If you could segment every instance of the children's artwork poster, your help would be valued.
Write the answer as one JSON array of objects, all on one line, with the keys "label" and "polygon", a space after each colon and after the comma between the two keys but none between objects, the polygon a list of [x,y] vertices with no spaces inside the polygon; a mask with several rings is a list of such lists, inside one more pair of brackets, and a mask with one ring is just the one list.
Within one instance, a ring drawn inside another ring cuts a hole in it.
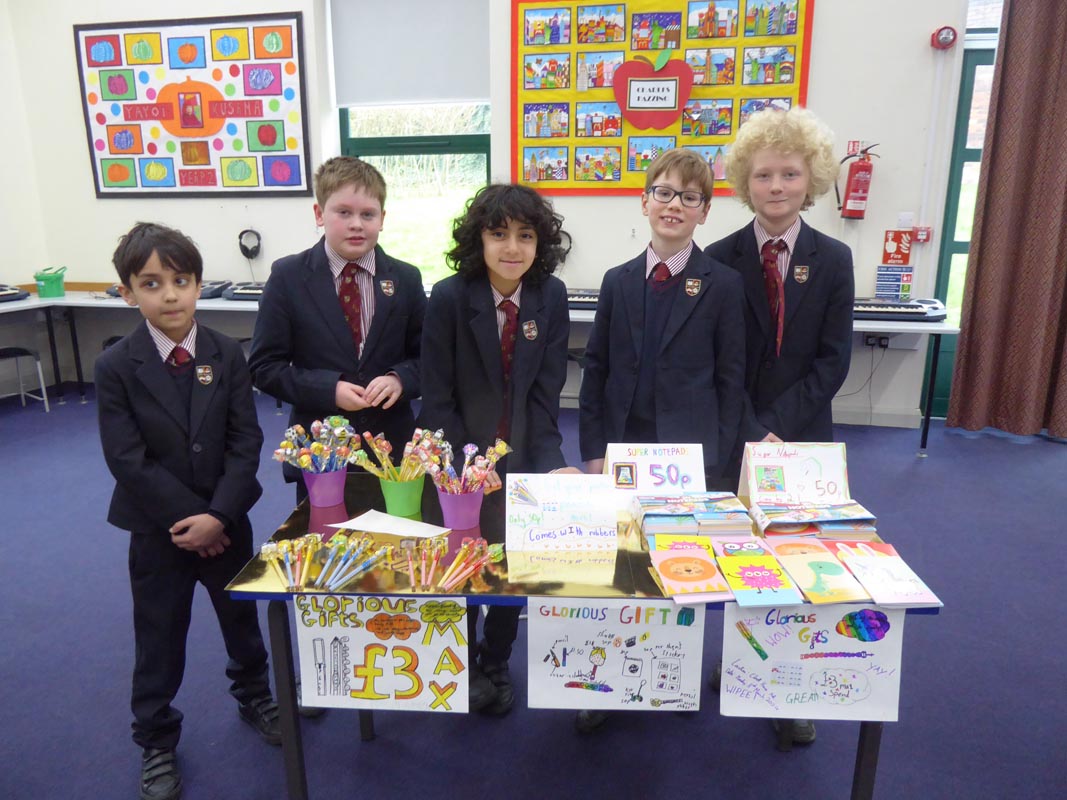
[{"label": "children's artwork poster", "polygon": [[294,599],[295,626],[302,687],[302,702],[307,706],[385,710],[404,710],[467,713],[469,676],[466,598],[454,597],[436,599],[395,596],[348,596],[298,593]]},{"label": "children's artwork poster", "polygon": [[[715,194],[730,194],[722,163],[740,127],[758,110],[806,103],[814,0],[630,0],[624,3],[589,3],[552,0],[512,0],[512,178],[548,194],[637,194],[643,191],[649,164],[666,149],[689,146],[705,158],[715,177]],[[600,147],[592,148],[589,139],[601,139]]]},{"label": "children's artwork poster", "polygon": [[530,597],[528,607],[528,704],[534,708],[684,711],[698,710],[702,681],[702,658],[705,611],[703,606],[679,606],[670,601],[539,598]]},{"label": "children's artwork poster", "polygon": [[540,474],[512,473],[506,477],[505,516],[506,552],[533,550],[560,550],[579,551],[616,550],[618,545],[617,524],[618,502],[610,480],[604,475]]},{"label": "children's artwork poster", "polygon": [[615,489],[634,494],[657,495],[675,494],[684,491],[705,491],[705,481],[703,451],[701,443],[687,444],[643,444],[609,443],[606,450],[605,463],[605,472],[610,476]]},{"label": "children's artwork poster", "polygon": [[905,610],[852,604],[783,606],[764,608],[743,608],[734,603],[727,603],[724,610],[723,655],[720,712],[725,716],[872,721],[897,721]]},{"label": "children's artwork poster", "polygon": [[303,196],[311,194],[309,145],[301,12],[209,18],[75,25],[74,34],[84,116],[97,197]]},{"label": "children's artwork poster", "polygon": [[842,504],[850,501],[844,443],[829,443],[751,442],[745,444],[738,495],[746,504],[754,503],[769,506],[807,503],[812,504]]}]

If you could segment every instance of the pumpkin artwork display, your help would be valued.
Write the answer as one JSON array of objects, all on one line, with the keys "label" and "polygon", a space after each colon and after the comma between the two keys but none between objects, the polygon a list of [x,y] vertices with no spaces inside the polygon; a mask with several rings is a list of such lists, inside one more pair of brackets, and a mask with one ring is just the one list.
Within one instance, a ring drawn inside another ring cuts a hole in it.
[{"label": "pumpkin artwork display", "polygon": [[165,180],[170,172],[164,163],[157,161],[150,161],[144,168],[144,174],[146,179],[150,181],[157,182]]},{"label": "pumpkin artwork display", "polygon": [[253,174],[253,170],[246,161],[238,159],[230,162],[226,167],[226,171],[228,179],[236,183],[240,183],[248,180]]},{"label": "pumpkin artwork display", "polygon": [[107,177],[109,182],[117,184],[122,183],[128,180],[130,176],[130,169],[124,164],[116,162],[109,165],[107,171]]},{"label": "pumpkin artwork display", "polygon": [[154,49],[150,43],[143,39],[138,39],[133,45],[131,49],[131,54],[134,60],[138,62],[147,62],[153,59],[154,53]]}]

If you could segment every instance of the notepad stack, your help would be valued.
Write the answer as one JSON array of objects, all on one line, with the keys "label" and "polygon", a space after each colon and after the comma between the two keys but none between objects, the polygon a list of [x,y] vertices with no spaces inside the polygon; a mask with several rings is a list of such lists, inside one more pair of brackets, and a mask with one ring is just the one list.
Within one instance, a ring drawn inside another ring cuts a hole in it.
[{"label": "notepad stack", "polygon": [[685,492],[673,495],[635,496],[631,509],[634,519],[648,540],[650,550],[657,549],[655,537],[660,536],[676,537],[681,536],[703,537],[732,536],[752,533],[752,521],[745,508],[732,492]]}]

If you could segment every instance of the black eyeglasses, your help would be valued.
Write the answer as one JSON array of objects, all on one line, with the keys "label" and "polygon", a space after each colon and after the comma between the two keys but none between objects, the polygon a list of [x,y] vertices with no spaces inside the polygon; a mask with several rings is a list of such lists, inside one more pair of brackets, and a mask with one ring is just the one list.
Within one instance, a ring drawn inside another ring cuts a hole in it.
[{"label": "black eyeglasses", "polygon": [[688,190],[678,191],[666,186],[658,185],[653,185],[647,192],[657,201],[665,204],[671,202],[676,196],[681,198],[681,202],[684,207],[695,208],[702,206],[707,197],[702,193]]}]

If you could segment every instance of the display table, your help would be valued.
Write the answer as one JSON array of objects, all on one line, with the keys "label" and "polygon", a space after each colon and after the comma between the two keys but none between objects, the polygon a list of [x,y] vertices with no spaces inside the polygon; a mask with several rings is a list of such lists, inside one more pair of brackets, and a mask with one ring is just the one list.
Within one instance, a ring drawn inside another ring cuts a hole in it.
[{"label": "display table", "polygon": [[[247,564],[228,587],[235,597],[268,601],[269,634],[277,690],[288,796],[293,800],[304,800],[309,796],[297,704],[289,606],[295,594],[279,591],[279,582],[267,564],[257,557]],[[612,578],[598,585],[530,579],[522,582],[509,582],[505,566],[487,573],[479,585],[484,591],[462,595],[478,604],[524,604],[529,597],[594,598],[663,598],[648,570],[650,561],[641,535],[628,524],[619,525],[619,549]],[[851,798],[872,798],[883,722],[861,722],[851,794]],[[496,492],[483,502],[480,528],[449,533],[450,554],[455,552],[462,538],[483,535],[490,542],[503,540],[503,492]],[[434,593],[409,591],[408,579],[402,572],[376,571],[360,577],[356,591],[349,589],[343,594],[433,597]],[[352,473],[347,480],[345,506],[351,517],[370,509],[386,509],[377,479],[364,473]],[[308,534],[311,511],[306,501],[300,504],[270,538],[274,542]],[[439,525],[441,518],[434,487],[428,480],[424,488],[422,520]],[[372,712],[359,711],[362,740],[374,738]],[[923,608],[915,613],[937,613]],[[707,607],[723,608],[722,602]],[[788,738],[778,744],[788,747]]]}]

